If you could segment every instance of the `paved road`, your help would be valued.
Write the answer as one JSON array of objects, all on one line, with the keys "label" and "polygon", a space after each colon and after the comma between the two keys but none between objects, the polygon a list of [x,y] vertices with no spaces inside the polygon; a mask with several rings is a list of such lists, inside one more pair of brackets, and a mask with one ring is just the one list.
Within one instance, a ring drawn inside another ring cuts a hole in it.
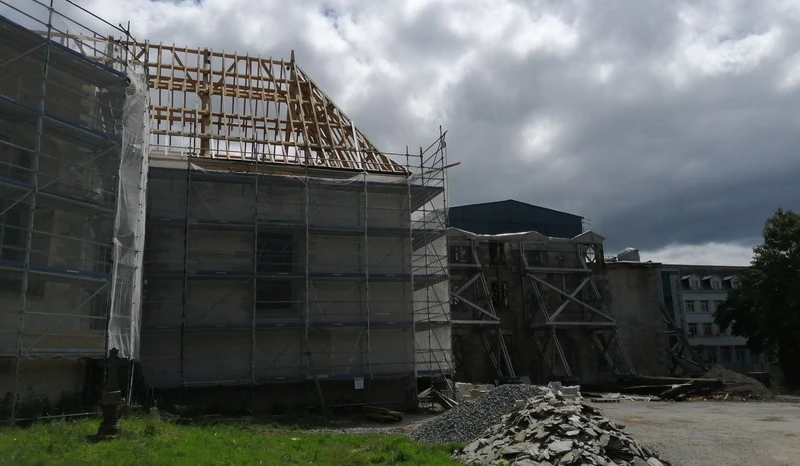
[{"label": "paved road", "polygon": [[648,402],[623,401],[618,403],[589,403],[602,410],[606,417],[626,425],[626,430],[639,442],[654,448],[675,465],[690,466],[699,465],[800,466],[800,403],[796,399],[776,402]]}]

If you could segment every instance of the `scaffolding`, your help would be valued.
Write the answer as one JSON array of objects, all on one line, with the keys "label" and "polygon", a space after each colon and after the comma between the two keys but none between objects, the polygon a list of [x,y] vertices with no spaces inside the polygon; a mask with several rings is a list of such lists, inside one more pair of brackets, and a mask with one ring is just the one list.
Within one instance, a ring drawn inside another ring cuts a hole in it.
[{"label": "scaffolding", "polygon": [[[55,9],[52,4],[31,0],[24,4],[1,2],[14,20],[0,16],[0,246],[0,363],[9,369],[0,372],[0,392],[5,394],[0,416],[14,419],[79,411],[88,400],[78,400],[72,408],[65,406],[62,392],[74,393],[76,385],[90,392],[104,377],[96,361],[104,358],[110,348],[117,348],[121,357],[130,361],[139,357],[138,328],[147,167],[146,152],[147,87],[142,70],[109,56],[106,49],[94,49],[88,54],[53,41],[69,27],[85,36],[95,32],[83,25],[98,19],[70,1],[63,3],[77,19]],[[18,21],[44,30],[37,33],[18,25]]]},{"label": "scaffolding", "polygon": [[[142,362],[147,385],[161,390],[225,385],[259,387],[302,382],[322,405],[414,401],[416,376],[449,375],[449,335],[446,328],[417,328],[417,322],[447,315],[446,282],[446,156],[445,133],[418,155],[381,153],[291,58],[287,60],[147,43],[140,45],[120,41],[116,44],[133,50],[132,60],[147,67],[151,92],[151,159]],[[270,402],[252,391],[251,407]]]},{"label": "scaffolding", "polygon": [[[127,331],[134,349],[141,347],[141,363],[145,386],[159,390],[230,386],[252,388],[249,406],[299,392],[295,388],[258,399],[256,387],[302,382],[322,405],[416,401],[416,378],[451,376],[446,240],[446,154],[445,133],[417,155],[382,153],[296,64],[293,51],[287,60],[134,41],[124,30],[122,37],[50,27],[44,33],[53,45],[93,59],[94,66],[131,76],[140,70],[148,85],[145,137],[135,146],[147,155],[137,173],[139,202],[118,225],[135,226],[137,246],[145,222],[147,227],[143,288],[121,286],[138,281],[142,268],[126,269],[128,237],[115,237],[113,244],[121,244],[105,263],[119,279],[106,291],[115,296],[111,309],[131,309]],[[91,14],[71,2],[71,8]],[[113,312],[110,321],[122,323]],[[141,262],[141,246],[134,257]]]},{"label": "scaffolding", "polygon": [[[617,322],[611,315],[595,282],[590,265],[599,264],[602,259],[602,245],[604,238],[588,230],[582,234],[570,239],[549,238],[534,232],[526,234],[520,240],[519,249],[525,276],[526,295],[534,299],[527,300],[526,315],[533,333],[533,338],[552,377],[557,380],[574,378],[576,366],[589,355],[600,356],[616,376],[631,375],[635,372],[626,350],[616,333]],[[563,341],[571,337],[573,351],[569,352]],[[581,349],[587,347],[591,350],[581,355]],[[588,340],[590,345],[581,345]]]},{"label": "scaffolding", "polygon": [[[590,231],[572,238],[551,238],[536,232],[497,234],[478,234],[450,227],[447,234],[450,240],[451,296],[452,326],[459,333],[453,340],[453,351],[456,362],[457,379],[472,382],[486,382],[488,377],[479,361],[488,357],[493,376],[498,380],[517,377],[520,372],[540,381],[557,380],[567,381],[579,376],[586,380],[597,378],[599,365],[605,365],[617,376],[634,373],[625,349],[616,335],[616,323],[606,307],[594,279],[592,267],[598,267],[598,257],[602,257],[602,237]],[[477,344],[476,335],[485,351],[483,358],[474,352]],[[534,362],[530,357],[533,352],[539,352],[540,360]]]},{"label": "scaffolding", "polygon": [[485,274],[485,268],[492,264],[485,264],[479,248],[480,238],[469,232],[453,228],[448,235],[450,240],[450,266],[452,271],[450,296],[452,300],[451,305],[452,325],[457,329],[461,328],[467,331],[473,329],[478,332],[484,347],[490,359],[495,375],[499,378],[516,376],[511,356],[503,334],[500,317],[497,312],[495,302],[507,300],[508,289],[491,289]]}]

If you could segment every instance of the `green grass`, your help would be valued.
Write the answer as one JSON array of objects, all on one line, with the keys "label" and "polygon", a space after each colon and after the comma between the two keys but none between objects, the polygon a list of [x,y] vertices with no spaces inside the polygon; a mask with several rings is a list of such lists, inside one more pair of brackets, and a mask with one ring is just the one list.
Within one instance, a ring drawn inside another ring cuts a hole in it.
[{"label": "green grass", "polygon": [[305,434],[301,431],[283,427],[248,424],[219,424],[200,426],[185,426],[164,422],[148,417],[124,418],[120,423],[122,432],[119,438],[95,443],[86,440],[86,435],[96,432],[99,420],[61,421],[41,423],[25,428],[13,427],[0,427],[0,457],[3,465],[193,465],[369,465],[392,464],[434,465],[461,464],[450,459],[450,454],[457,445],[430,446],[417,443],[403,436],[397,435]]}]

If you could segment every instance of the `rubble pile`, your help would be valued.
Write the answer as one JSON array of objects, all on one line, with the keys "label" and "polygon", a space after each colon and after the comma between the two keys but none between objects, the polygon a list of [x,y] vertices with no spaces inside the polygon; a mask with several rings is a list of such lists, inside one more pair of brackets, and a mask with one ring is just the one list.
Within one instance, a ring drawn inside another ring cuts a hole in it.
[{"label": "rubble pile", "polygon": [[487,393],[471,401],[463,403],[428,421],[410,435],[414,440],[431,443],[468,442],[478,438],[484,430],[498,422],[502,416],[513,411],[517,406],[518,402],[547,392],[547,388],[523,384],[508,384],[498,386]]},{"label": "rubble pile", "polygon": [[569,464],[578,465],[628,465],[657,466],[669,464],[658,459],[655,453],[635,442],[624,432],[622,427],[602,416],[599,411],[576,400],[568,400],[551,392],[528,400],[523,408],[502,417],[501,422],[486,430],[482,436],[455,453],[454,457],[467,463],[488,464],[509,464],[513,466],[540,466]]},{"label": "rubble pile", "polygon": [[715,366],[701,377],[707,379],[719,379],[722,383],[722,389],[710,397],[710,399],[720,400],[743,399],[768,400],[774,398],[773,394],[767,387],[757,380],[739,373],[725,369],[720,366]]}]

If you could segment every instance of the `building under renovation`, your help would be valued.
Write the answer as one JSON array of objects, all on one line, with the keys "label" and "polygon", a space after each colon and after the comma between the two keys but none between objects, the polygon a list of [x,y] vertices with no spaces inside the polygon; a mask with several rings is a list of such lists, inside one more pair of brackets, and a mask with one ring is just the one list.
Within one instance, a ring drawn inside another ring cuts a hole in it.
[{"label": "building under renovation", "polygon": [[416,401],[418,378],[451,376],[446,219],[446,146],[443,132],[429,147],[413,154],[382,153],[289,56],[286,60],[138,42],[120,30],[117,39],[99,35],[75,22],[69,31],[54,28],[46,16],[58,13],[34,2],[14,11],[25,22],[45,18],[28,29],[2,18],[0,85],[0,141],[2,325],[0,336],[0,390],[7,394],[12,418],[27,394],[40,401],[44,392],[55,400],[88,393],[102,375],[97,363],[114,347],[129,364],[127,382],[175,402],[201,402],[208,388],[232,387],[235,408],[254,409],[280,402],[310,402],[328,405],[374,403],[407,404]]},{"label": "building under renovation", "polygon": [[52,41],[54,30],[49,28],[42,36],[0,16],[0,375],[0,415],[18,418],[39,415],[44,408],[63,412],[82,404],[81,395],[89,396],[102,378],[97,361],[105,357],[107,348],[117,348],[121,357],[132,360],[138,359],[139,341],[138,323],[145,203],[147,86],[140,71],[119,62],[113,64],[102,48],[91,59]]},{"label": "building under renovation", "polygon": [[[142,365],[147,386],[158,389],[200,387],[269,385],[268,393],[299,394],[326,404],[413,401],[416,397],[416,375],[447,374],[450,366],[437,341],[428,342],[428,330],[443,343],[450,342],[446,333],[439,336],[427,322],[447,315],[443,136],[429,149],[398,163],[377,149],[299,67],[294,59],[280,60],[148,44],[136,50],[133,60],[146,63],[153,91],[145,271],[145,295],[142,324]],[[307,393],[297,389],[296,382],[304,385]]]}]

